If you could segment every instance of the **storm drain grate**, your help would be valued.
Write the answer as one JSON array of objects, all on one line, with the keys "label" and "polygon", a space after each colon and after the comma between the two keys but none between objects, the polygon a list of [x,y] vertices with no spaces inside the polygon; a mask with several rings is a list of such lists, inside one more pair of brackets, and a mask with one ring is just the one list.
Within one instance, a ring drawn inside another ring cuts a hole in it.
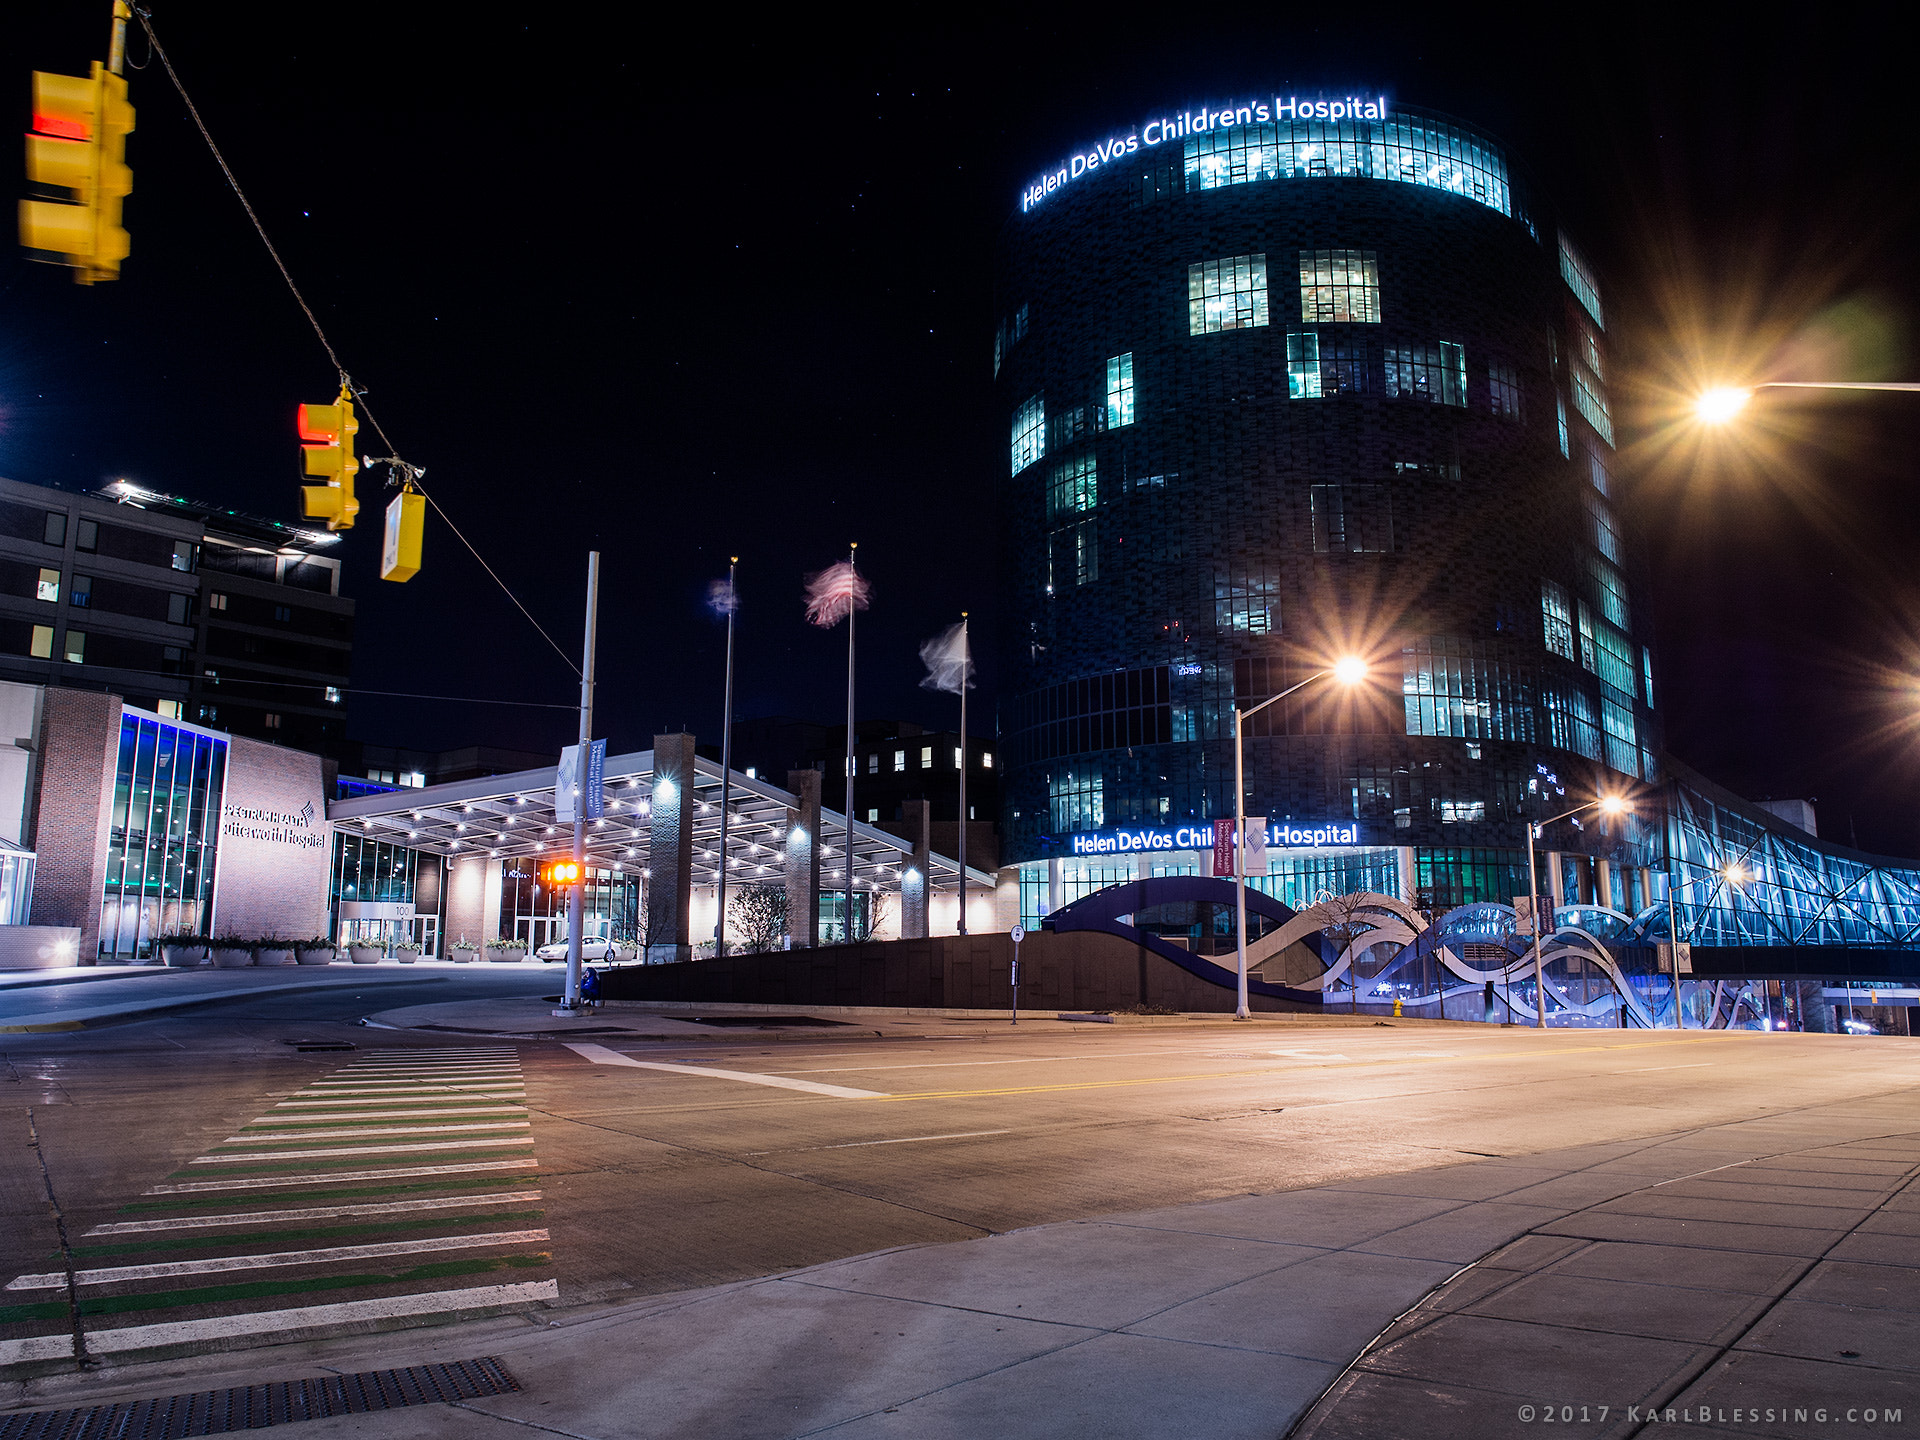
[{"label": "storm drain grate", "polygon": [[172,1440],[229,1433],[307,1420],[519,1392],[520,1386],[497,1358],[484,1357],[472,1360],[323,1377],[91,1407],[0,1416],[0,1440]]}]

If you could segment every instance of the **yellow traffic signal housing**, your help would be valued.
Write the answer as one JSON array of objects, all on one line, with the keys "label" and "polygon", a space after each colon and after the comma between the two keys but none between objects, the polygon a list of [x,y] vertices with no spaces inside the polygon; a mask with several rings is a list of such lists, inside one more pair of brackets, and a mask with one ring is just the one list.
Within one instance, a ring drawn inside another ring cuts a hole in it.
[{"label": "yellow traffic signal housing", "polygon": [[307,518],[324,518],[330,531],[351,529],[360,506],[354,492],[354,475],[360,467],[354,453],[354,438],[359,428],[349,390],[343,387],[334,405],[301,404],[297,412],[297,426],[303,445],[305,475],[324,479],[324,484],[303,486],[304,512]]},{"label": "yellow traffic signal housing", "polygon": [[387,508],[382,560],[381,579],[406,582],[420,570],[424,524],[425,496],[408,487],[394,497]]},{"label": "yellow traffic signal housing", "polygon": [[20,242],[34,257],[72,266],[77,283],[116,279],[130,248],[129,235],[121,223],[123,204],[132,187],[131,171],[125,162],[125,138],[134,128],[135,112],[127,100],[127,81],[96,61],[88,78],[37,72],[33,74],[33,131],[27,135],[27,177],[32,186],[64,191],[71,200],[30,199],[20,202]]},{"label": "yellow traffic signal housing", "polygon": [[580,867],[576,861],[554,861],[546,869],[545,876],[550,891],[565,889],[578,883]]}]

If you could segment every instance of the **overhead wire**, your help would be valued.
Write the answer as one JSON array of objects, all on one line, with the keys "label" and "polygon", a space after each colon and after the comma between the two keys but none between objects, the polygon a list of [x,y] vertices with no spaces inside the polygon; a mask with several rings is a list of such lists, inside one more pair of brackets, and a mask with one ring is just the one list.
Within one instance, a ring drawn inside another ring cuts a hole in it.
[{"label": "overhead wire", "polygon": [[[355,397],[386,449],[397,457],[398,449],[389,439],[366,399],[364,389],[355,390],[353,382],[239,182],[186,89],[153,28],[149,10],[135,6],[133,11],[148,38],[152,54],[157,56],[226,179],[334,367],[343,388]],[[578,665],[548,633],[419,481],[417,469],[409,481],[508,598],[575,675],[581,674]]]}]

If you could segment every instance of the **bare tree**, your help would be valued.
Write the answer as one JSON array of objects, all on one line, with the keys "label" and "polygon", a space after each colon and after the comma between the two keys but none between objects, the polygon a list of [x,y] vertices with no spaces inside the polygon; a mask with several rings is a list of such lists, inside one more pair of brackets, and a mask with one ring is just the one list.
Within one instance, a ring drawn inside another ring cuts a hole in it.
[{"label": "bare tree", "polygon": [[[1379,927],[1363,913],[1374,903],[1362,892],[1341,895],[1325,895],[1308,909],[1321,922],[1321,933],[1333,942],[1336,957],[1345,953],[1357,938]],[[1359,970],[1357,960],[1350,968],[1350,1012],[1357,1013]]]},{"label": "bare tree", "polygon": [[728,908],[730,925],[740,938],[740,948],[747,952],[772,950],[786,929],[788,916],[787,895],[784,886],[752,885],[741,888],[731,899]]},{"label": "bare tree", "polygon": [[871,939],[888,918],[888,904],[890,897],[875,889],[867,893],[867,903],[857,915],[852,937],[855,942],[863,942]]}]

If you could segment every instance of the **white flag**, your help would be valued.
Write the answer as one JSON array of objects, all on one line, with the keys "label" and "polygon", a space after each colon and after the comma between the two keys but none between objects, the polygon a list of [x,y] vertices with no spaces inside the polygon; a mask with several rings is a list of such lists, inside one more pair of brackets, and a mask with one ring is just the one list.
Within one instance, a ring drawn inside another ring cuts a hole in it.
[{"label": "white flag", "polygon": [[556,823],[572,823],[580,819],[580,746],[564,746],[556,773],[554,807]]},{"label": "white flag", "polygon": [[958,694],[965,688],[973,688],[973,671],[965,622],[959,622],[920,646],[919,653],[929,672],[921,682],[921,687]]},{"label": "white flag", "polygon": [[1246,818],[1244,842],[1242,874],[1246,876],[1259,876],[1267,874],[1269,864],[1267,855],[1268,821],[1265,816]]}]

